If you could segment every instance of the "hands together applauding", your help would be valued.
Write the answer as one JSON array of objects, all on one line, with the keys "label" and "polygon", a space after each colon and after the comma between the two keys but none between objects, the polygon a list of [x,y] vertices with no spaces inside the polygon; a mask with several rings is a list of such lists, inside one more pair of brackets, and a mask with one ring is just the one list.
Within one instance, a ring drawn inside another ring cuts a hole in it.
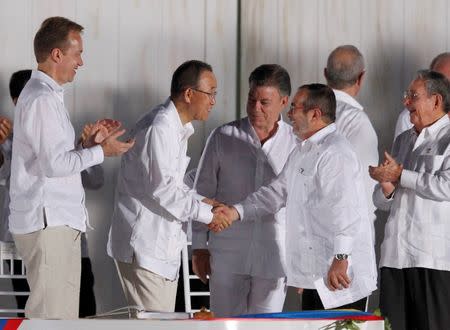
[{"label": "hands together applauding", "polygon": [[232,206],[227,205],[212,199],[206,198],[202,201],[213,206],[212,211],[214,215],[212,220],[208,227],[212,231],[217,233],[229,227],[234,221],[239,220],[240,216],[236,209]]}]

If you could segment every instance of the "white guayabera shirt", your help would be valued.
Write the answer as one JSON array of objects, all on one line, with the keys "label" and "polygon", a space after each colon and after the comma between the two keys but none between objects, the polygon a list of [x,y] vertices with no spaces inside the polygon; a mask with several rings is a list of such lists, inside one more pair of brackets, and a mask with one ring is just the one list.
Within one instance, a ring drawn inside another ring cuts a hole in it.
[{"label": "white guayabera shirt", "polygon": [[385,234],[381,249],[380,267],[404,268],[417,267],[450,271],[450,135],[450,119],[445,115],[432,125],[423,129],[419,136],[413,128],[399,135],[394,144],[392,154],[396,160],[404,166],[399,183],[390,199],[386,199],[379,185],[374,192],[374,201],[377,207],[390,212],[385,228]]},{"label": "white guayabera shirt", "polygon": [[335,254],[349,254],[352,260],[353,276],[364,277],[370,288],[375,291],[377,278],[373,240],[373,225],[368,215],[364,184],[360,164],[348,141],[336,131],[334,122],[322,129],[300,144],[291,154],[281,174],[269,185],[261,188],[242,202],[235,205],[243,222],[259,220],[263,215],[273,213],[286,205],[287,222],[286,229],[287,277],[288,285],[301,288],[314,289],[314,281],[327,275],[330,263]]},{"label": "white guayabera shirt", "polygon": [[336,123],[337,132],[343,135],[351,144],[362,166],[362,173],[366,191],[366,197],[368,205],[369,215],[372,220],[376,218],[374,213],[376,209],[372,201],[372,195],[377,182],[370,177],[368,170],[369,166],[375,166],[379,164],[378,147],[378,138],[369,118],[360,104],[351,96],[343,91],[333,90],[335,94],[337,103],[336,106]]},{"label": "white guayabera shirt", "polygon": [[[244,118],[219,127],[213,131],[209,138],[199,166],[195,187],[198,193],[228,204],[233,204],[242,200],[248,195],[262,186],[270,183],[281,171],[284,166],[289,155],[296,145],[296,139],[291,127],[281,119],[277,122],[278,128],[275,134],[262,145],[248,118]],[[225,230],[216,234],[210,231],[208,240],[206,225],[194,224],[193,229],[193,248],[208,248],[212,256],[211,264],[214,271],[223,271],[236,274],[257,276],[263,278],[273,279],[285,276],[285,209],[281,208],[276,214],[267,214],[262,217],[260,222],[236,222]]]},{"label": "white guayabera shirt", "polygon": [[9,228],[12,234],[26,234],[42,229],[46,226],[60,226],[65,225],[84,232],[88,218],[84,202],[85,196],[80,173],[87,168],[102,163],[104,158],[103,150],[99,145],[86,149],[75,150],[75,133],[63,100],[63,89],[57,82],[41,71],[33,71],[30,79],[21,93],[15,110],[10,185],[10,207]]},{"label": "white guayabera shirt", "polygon": [[136,139],[135,145],[122,157],[117,183],[114,210],[108,244],[108,254],[115,259],[124,262],[131,263],[134,257],[138,265],[168,279],[173,280],[177,278],[180,264],[180,252],[186,241],[187,222],[194,220],[209,224],[213,217],[211,206],[200,201],[203,197],[198,195],[185,184],[183,180],[190,158],[186,155],[188,138],[195,132],[191,122],[183,125],[173,102],[169,99],[163,104],[158,106],[139,120],[132,132]]}]

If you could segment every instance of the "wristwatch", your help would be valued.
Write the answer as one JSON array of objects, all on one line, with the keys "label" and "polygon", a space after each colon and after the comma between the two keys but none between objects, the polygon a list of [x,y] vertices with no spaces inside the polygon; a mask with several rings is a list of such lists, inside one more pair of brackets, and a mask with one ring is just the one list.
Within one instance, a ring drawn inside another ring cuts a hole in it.
[{"label": "wristwatch", "polygon": [[345,260],[349,259],[348,258],[348,255],[346,254],[336,254],[335,257],[335,259],[340,261]]}]

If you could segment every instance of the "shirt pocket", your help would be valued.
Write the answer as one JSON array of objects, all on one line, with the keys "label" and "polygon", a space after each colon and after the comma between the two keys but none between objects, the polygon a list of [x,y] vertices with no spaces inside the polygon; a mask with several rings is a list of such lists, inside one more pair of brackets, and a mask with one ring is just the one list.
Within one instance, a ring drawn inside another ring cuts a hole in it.
[{"label": "shirt pocket", "polygon": [[307,168],[300,167],[296,169],[295,176],[293,183],[289,186],[293,187],[288,195],[296,196],[296,200],[307,203],[313,202],[311,197],[314,195],[315,186],[314,188],[314,174],[312,170]]},{"label": "shirt pocket", "polygon": [[440,170],[444,159],[444,155],[420,155],[418,158],[418,171],[421,172],[429,173],[433,174]]}]

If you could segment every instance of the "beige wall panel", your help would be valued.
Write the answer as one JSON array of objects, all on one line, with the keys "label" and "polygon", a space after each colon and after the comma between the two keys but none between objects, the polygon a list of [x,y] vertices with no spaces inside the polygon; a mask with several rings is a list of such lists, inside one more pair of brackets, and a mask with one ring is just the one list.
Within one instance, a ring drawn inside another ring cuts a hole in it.
[{"label": "beige wall panel", "polygon": [[280,34],[278,21],[279,17],[278,13],[279,9],[278,2],[269,0],[245,0],[241,2],[241,63],[240,82],[241,86],[240,91],[241,117],[246,116],[246,103],[248,91],[248,77],[255,67],[267,63],[279,63],[279,44]]},{"label": "beige wall panel", "polygon": [[320,76],[318,58],[318,22],[317,18],[318,12],[318,5],[317,1],[300,0],[285,0],[279,2],[279,26],[280,32],[279,49],[280,53],[279,60],[279,64],[285,67],[288,71],[291,78],[292,92],[291,96],[293,97],[298,87],[307,83],[317,82]]},{"label": "beige wall panel", "polygon": [[435,0],[425,1],[415,0],[413,1],[405,1],[404,11],[405,15],[404,51],[405,55],[404,59],[405,67],[404,75],[405,83],[405,89],[418,69],[427,68],[435,55],[447,50],[448,1],[444,0]]},{"label": "beige wall panel", "polygon": [[32,64],[30,54],[32,51],[31,39],[29,31],[30,29],[30,9],[26,0],[18,1],[8,1],[3,2],[0,8],[0,43],[2,46],[0,49],[0,56],[2,63],[0,67],[0,115],[6,116],[13,119],[13,104],[10,99],[8,87],[10,77],[12,73],[18,70],[30,68]]},{"label": "beige wall panel", "polygon": [[330,52],[339,45],[350,44],[360,47],[361,39],[361,18],[360,14],[361,0],[318,0],[318,36],[319,40],[318,63],[319,81],[324,83],[325,79],[323,76],[323,69],[326,65],[327,58]]},{"label": "beige wall panel", "polygon": [[[204,143],[212,130],[218,126],[235,119],[236,115],[237,61],[237,26],[238,4],[237,0],[224,1],[220,0],[209,0],[205,2],[206,6],[205,46],[206,50],[205,61],[212,65],[218,84],[218,95],[216,100],[216,104],[205,125]],[[195,164],[190,165],[195,167]]]},{"label": "beige wall panel", "polygon": [[364,1],[362,5],[362,30],[361,51],[365,57],[366,67],[366,73],[363,86],[359,97],[377,132],[379,143],[379,150],[390,150],[392,142],[396,120],[403,107],[402,102],[402,93],[404,89],[403,75],[404,55],[403,40],[404,32],[404,24],[403,1],[394,1],[382,0],[380,1]]},{"label": "beige wall panel", "polygon": [[[117,107],[116,101],[118,92],[118,77],[117,73],[119,48],[119,0],[77,0],[77,21],[84,26],[84,67],[77,73],[75,96],[75,108],[71,115],[77,132],[81,132],[83,125],[87,122],[94,122],[101,118],[112,118]],[[107,238],[111,219],[116,175],[116,169],[119,163],[120,158],[107,158],[103,164],[105,181],[103,187],[95,191],[86,189],[86,204],[89,212],[90,222],[94,229],[88,231],[88,249],[92,264],[95,280],[94,289],[98,312],[103,312],[126,304],[119,283],[114,264],[106,252]]]}]

